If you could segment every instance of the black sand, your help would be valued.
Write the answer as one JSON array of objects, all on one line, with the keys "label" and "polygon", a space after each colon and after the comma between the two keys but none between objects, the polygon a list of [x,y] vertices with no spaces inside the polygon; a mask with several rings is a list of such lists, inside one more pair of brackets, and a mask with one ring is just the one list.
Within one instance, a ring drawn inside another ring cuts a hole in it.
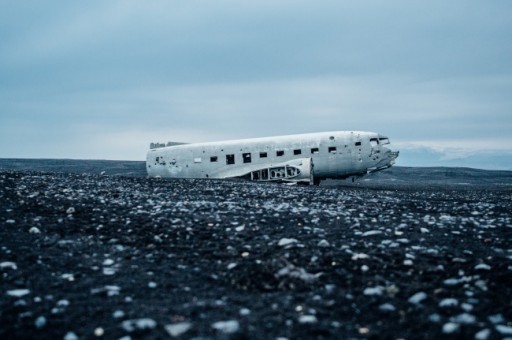
[{"label": "black sand", "polygon": [[462,184],[442,185],[376,183],[364,186],[306,187],[226,181],[190,180],[168,180],[89,174],[27,172],[23,170],[2,170],[0,176],[0,338],[122,338],[163,338],[175,335],[185,338],[421,338],[452,337],[485,339],[512,337],[512,191],[508,181],[495,186]]}]

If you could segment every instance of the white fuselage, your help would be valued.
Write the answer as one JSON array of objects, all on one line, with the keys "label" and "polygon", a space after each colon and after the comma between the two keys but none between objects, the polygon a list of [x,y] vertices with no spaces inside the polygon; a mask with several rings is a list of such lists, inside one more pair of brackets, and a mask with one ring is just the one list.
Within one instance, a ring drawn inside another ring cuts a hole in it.
[{"label": "white fuselage", "polygon": [[253,172],[303,160],[310,160],[312,164],[312,175],[317,180],[331,178],[346,178],[350,176],[356,176],[387,168],[393,165],[398,153],[390,151],[385,145],[389,144],[389,139],[377,133],[356,131],[337,131],[333,132],[314,133],[205,143],[185,144],[148,150],[146,163],[148,175],[152,177],[183,178],[227,178],[244,177]]}]

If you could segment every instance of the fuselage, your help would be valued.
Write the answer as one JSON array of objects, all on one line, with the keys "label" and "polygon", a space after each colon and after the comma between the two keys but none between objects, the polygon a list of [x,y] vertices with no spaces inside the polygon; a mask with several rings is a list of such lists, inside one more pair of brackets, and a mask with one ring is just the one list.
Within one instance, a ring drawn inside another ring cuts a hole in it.
[{"label": "fuselage", "polygon": [[[312,176],[316,181],[329,178],[337,179],[363,175],[367,173],[384,169],[393,165],[398,153],[388,149],[389,139],[377,133],[357,131],[337,131],[331,132],[314,133],[216,142],[187,144],[152,149],[148,151],[146,163],[148,175],[152,177],[183,178],[225,178],[246,177],[250,174],[254,174],[262,169],[270,169],[302,160],[310,160],[312,164]],[[257,175],[249,175],[251,180]]]}]

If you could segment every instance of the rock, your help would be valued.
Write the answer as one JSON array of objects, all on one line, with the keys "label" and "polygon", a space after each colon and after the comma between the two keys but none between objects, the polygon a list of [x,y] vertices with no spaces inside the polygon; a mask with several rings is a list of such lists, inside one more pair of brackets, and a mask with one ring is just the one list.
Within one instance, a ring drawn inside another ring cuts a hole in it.
[{"label": "rock", "polygon": [[14,297],[22,297],[26,295],[30,294],[30,290],[26,289],[13,289],[15,290],[11,290],[7,291],[7,295]]},{"label": "rock", "polygon": [[311,315],[301,315],[298,320],[300,324],[310,324],[317,323],[318,321],[316,317],[317,316]]},{"label": "rock", "polygon": [[463,313],[461,314],[450,318],[450,321],[453,322],[460,324],[471,324],[475,323],[476,319],[477,318],[473,315],[467,313]]},{"label": "rock", "polygon": [[139,318],[141,319],[137,319],[127,320],[123,321],[121,325],[122,327],[125,331],[130,333],[136,331],[140,331],[153,329],[156,327],[157,323],[153,319],[147,318]]},{"label": "rock", "polygon": [[45,327],[47,323],[47,321],[45,317],[44,316],[40,316],[35,320],[34,324],[36,328],[40,329]]},{"label": "rock", "polygon": [[444,324],[442,328],[442,332],[445,334],[452,334],[459,331],[460,326],[459,325],[459,324],[451,322],[447,322],[449,323]]},{"label": "rock", "polygon": [[320,241],[317,245],[319,247],[329,247],[330,245],[330,243],[326,240],[324,239]]},{"label": "rock", "polygon": [[443,308],[446,307],[454,307],[458,306],[458,300],[453,298],[446,298],[439,302],[439,307]]},{"label": "rock", "polygon": [[386,303],[379,306],[379,310],[383,312],[393,312],[397,309],[393,305],[389,303]]},{"label": "rock", "polygon": [[424,300],[427,298],[427,294],[423,292],[419,292],[415,294],[408,299],[408,302],[414,304],[418,305],[419,304]]},{"label": "rock", "polygon": [[488,328],[484,329],[475,334],[475,340],[487,340],[489,337],[491,333],[491,332]]},{"label": "rock", "polygon": [[491,266],[488,265],[484,263],[482,263],[477,265],[473,268],[476,270],[484,270],[486,271],[491,270]]},{"label": "rock", "polygon": [[498,332],[502,335],[507,336],[512,336],[512,327],[510,326],[502,325],[498,325],[495,327]]},{"label": "rock", "polygon": [[282,247],[290,245],[299,242],[295,239],[291,238],[283,238],[279,240],[278,245]]},{"label": "rock", "polygon": [[66,214],[69,214],[67,215],[75,213],[75,209],[74,207],[70,207],[66,210]]},{"label": "rock", "polygon": [[365,290],[363,292],[364,295],[371,296],[379,296],[383,294],[384,290],[385,289],[381,286],[377,286],[375,287],[371,287],[365,288]]},{"label": "rock", "polygon": [[382,234],[383,232],[379,230],[372,230],[365,232],[361,235],[364,237],[378,235]]},{"label": "rock", "polygon": [[17,267],[15,263],[13,262],[1,262],[0,265],[0,269],[3,269],[1,270],[8,268],[13,270],[17,270]]},{"label": "rock", "polygon": [[191,329],[192,325],[190,322],[179,322],[181,323],[177,323],[166,325],[164,327],[166,331],[170,336],[174,337],[178,337],[182,335]]},{"label": "rock", "polygon": [[36,227],[32,227],[29,229],[29,233],[34,234],[39,234],[42,232]]},{"label": "rock", "polygon": [[232,334],[238,332],[240,327],[238,321],[236,320],[230,320],[228,321],[223,321],[215,322],[212,326],[214,329],[225,334]]}]

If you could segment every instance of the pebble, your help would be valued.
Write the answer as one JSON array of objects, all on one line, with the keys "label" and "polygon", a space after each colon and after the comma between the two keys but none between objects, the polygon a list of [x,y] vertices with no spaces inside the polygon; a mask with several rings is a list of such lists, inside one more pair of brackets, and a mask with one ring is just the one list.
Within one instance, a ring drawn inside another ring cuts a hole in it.
[{"label": "pebble", "polygon": [[383,311],[384,312],[392,312],[396,310],[395,306],[389,303],[384,303],[379,306],[379,310]]},{"label": "pebble", "polygon": [[330,245],[330,243],[326,240],[324,239],[320,241],[317,245],[319,247],[329,247]]},{"label": "pebble", "polygon": [[157,283],[153,282],[149,282],[148,285],[149,288],[155,288],[157,287]]},{"label": "pebble", "polygon": [[471,324],[475,323],[476,319],[477,318],[473,315],[467,313],[463,313],[456,316],[450,318],[450,321],[460,324]]},{"label": "pebble", "polygon": [[496,329],[500,334],[508,336],[512,336],[512,327],[510,326],[502,325],[498,325],[497,324]]},{"label": "pebble", "polygon": [[112,314],[113,318],[119,319],[124,317],[125,315],[124,311],[120,310],[117,310]]},{"label": "pebble", "polygon": [[445,334],[452,334],[458,331],[460,327],[459,324],[451,322],[447,322],[449,323],[444,324],[442,328],[442,332]]},{"label": "pebble", "polygon": [[240,327],[239,324],[240,323],[236,320],[231,320],[227,321],[219,321],[212,324],[212,328],[225,334],[232,334],[238,332]]},{"label": "pebble", "polygon": [[9,268],[13,270],[17,270],[17,265],[13,262],[1,262],[0,265],[0,269],[2,269]]},{"label": "pebble", "polygon": [[250,315],[251,311],[250,310],[246,308],[242,308],[241,310],[240,308],[239,314],[242,316],[246,316]]},{"label": "pebble", "polygon": [[382,295],[384,290],[382,286],[377,286],[375,287],[371,287],[365,288],[365,290],[363,292],[364,295],[371,296],[378,296]]},{"label": "pebble", "polygon": [[417,304],[417,305],[421,303],[421,302],[427,298],[427,294],[423,292],[418,292],[409,298],[408,301],[413,304]]},{"label": "pebble", "polygon": [[279,246],[283,247],[289,245],[299,242],[295,239],[291,238],[283,238],[279,240],[278,245]]},{"label": "pebble", "polygon": [[77,335],[73,332],[69,332],[64,336],[64,340],[77,340],[79,339]]},{"label": "pebble", "polygon": [[71,214],[75,213],[75,208],[73,207],[69,207],[66,211],[66,212],[68,215]]},{"label": "pebble", "polygon": [[29,229],[29,233],[34,234],[39,234],[41,233],[40,229],[39,229],[36,227],[32,227]]},{"label": "pebble", "polygon": [[318,321],[316,317],[317,316],[311,315],[301,315],[298,320],[300,324],[310,324],[317,323]]},{"label": "pebble", "polygon": [[142,318],[138,319],[126,320],[122,322],[122,328],[126,331],[130,333],[133,332],[137,330],[146,330],[153,329],[156,327],[157,323],[153,319],[147,318]]},{"label": "pebble", "polygon": [[30,294],[30,290],[26,289],[13,289],[15,290],[11,290],[7,291],[7,295],[14,297],[21,297]]},{"label": "pebble", "polygon": [[378,235],[382,234],[383,232],[379,230],[372,230],[365,232],[361,235],[364,237]]},{"label": "pebble", "polygon": [[182,335],[191,329],[192,325],[190,322],[181,322],[179,323],[169,324],[164,326],[165,329],[168,334],[172,337],[178,337]]},{"label": "pebble", "polygon": [[488,265],[484,263],[482,263],[477,265],[473,268],[476,270],[491,270],[491,266]]},{"label": "pebble", "polygon": [[487,340],[489,337],[491,333],[490,329],[486,329],[488,328],[484,329],[475,334],[475,340]]},{"label": "pebble", "polygon": [[458,300],[453,298],[446,298],[439,302],[439,307],[456,307],[458,304]]},{"label": "pebble", "polygon": [[103,266],[110,266],[114,264],[114,260],[110,259],[105,259],[103,263]]},{"label": "pebble", "polygon": [[43,316],[39,316],[35,321],[34,325],[35,325],[36,328],[40,329],[45,327],[47,323],[47,321],[45,317]]}]

